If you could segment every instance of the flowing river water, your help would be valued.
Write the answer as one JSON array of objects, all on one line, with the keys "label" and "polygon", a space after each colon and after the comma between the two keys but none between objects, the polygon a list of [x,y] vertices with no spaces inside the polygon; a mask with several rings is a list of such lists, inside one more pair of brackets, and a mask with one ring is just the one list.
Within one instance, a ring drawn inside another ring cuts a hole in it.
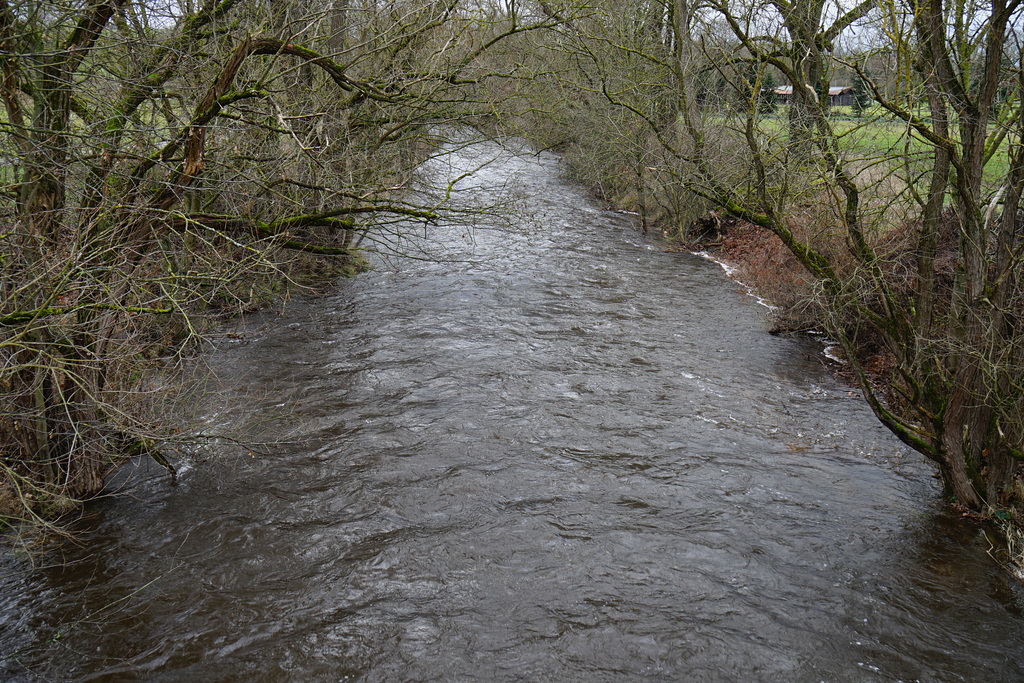
[{"label": "flowing river water", "polygon": [[254,441],[278,441],[269,453],[186,461],[178,487],[151,464],[115,479],[122,495],[95,502],[77,528],[78,538],[36,566],[13,551],[4,556],[0,581],[0,677],[6,680],[365,681],[1010,681],[1024,678],[1024,591],[992,561],[982,532],[944,510],[932,471],[877,424],[860,398],[821,365],[821,349],[810,341],[769,336],[762,309],[710,261],[664,251],[638,234],[630,218],[604,210],[561,177],[552,155],[514,155],[493,144],[477,144],[435,161],[434,174],[476,172],[459,183],[475,201],[515,200],[520,216],[504,229],[448,225],[430,234],[445,257],[429,261],[392,257],[325,297],[294,303],[285,315],[250,318],[212,353],[225,408],[203,408],[204,430],[231,429]]}]

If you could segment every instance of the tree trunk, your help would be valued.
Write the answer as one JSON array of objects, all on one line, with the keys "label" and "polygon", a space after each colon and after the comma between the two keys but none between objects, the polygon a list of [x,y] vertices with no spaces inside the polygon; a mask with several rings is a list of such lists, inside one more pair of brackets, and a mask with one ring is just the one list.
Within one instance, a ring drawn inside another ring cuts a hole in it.
[{"label": "tree trunk", "polygon": [[22,214],[34,237],[42,246],[55,238],[64,204],[65,193],[66,143],[65,138],[70,116],[69,111],[70,103],[67,76],[63,71],[63,57],[58,54],[43,57],[42,75],[37,84],[39,94],[36,98],[33,122],[31,153],[27,160],[21,200]]},{"label": "tree trunk", "polygon": [[815,134],[816,110],[827,107],[828,95],[827,71],[819,42],[823,5],[822,0],[804,0],[781,6],[784,24],[791,37],[790,60],[796,79],[791,78],[792,93],[788,116],[790,144],[797,150],[809,150]]}]

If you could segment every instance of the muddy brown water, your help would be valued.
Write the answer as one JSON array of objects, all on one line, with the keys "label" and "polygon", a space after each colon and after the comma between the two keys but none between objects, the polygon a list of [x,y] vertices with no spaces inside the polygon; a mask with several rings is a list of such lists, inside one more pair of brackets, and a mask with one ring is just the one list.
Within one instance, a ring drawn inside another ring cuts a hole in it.
[{"label": "muddy brown water", "polygon": [[931,470],[878,425],[862,401],[831,377],[814,342],[769,336],[762,309],[714,264],[689,255],[669,254],[639,235],[629,217],[603,210],[562,177],[552,155],[514,155],[487,143],[455,151],[429,172],[455,175],[485,165],[460,183],[471,202],[510,197],[520,213],[513,225],[443,225],[427,233],[436,260],[391,257],[327,297],[294,303],[284,315],[248,319],[212,353],[222,389],[198,415],[202,428],[279,444],[257,458],[209,449],[182,465],[181,483],[172,489],[159,469],[144,463],[114,480],[122,495],[92,504],[77,529],[80,539],[35,568],[16,552],[4,555],[0,585],[0,678],[14,680],[323,681],[999,681],[1024,680],[1024,592],[996,566],[978,529],[945,512]]}]

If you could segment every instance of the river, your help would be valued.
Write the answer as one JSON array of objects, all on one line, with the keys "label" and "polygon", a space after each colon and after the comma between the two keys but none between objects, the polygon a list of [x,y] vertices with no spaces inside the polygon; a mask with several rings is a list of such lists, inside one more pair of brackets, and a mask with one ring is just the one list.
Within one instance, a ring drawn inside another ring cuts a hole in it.
[{"label": "river", "polygon": [[273,446],[248,452],[205,450],[185,462],[176,488],[157,467],[144,463],[114,479],[121,494],[89,504],[75,543],[63,543],[38,563],[8,551],[0,566],[0,677],[6,680],[323,681],[1003,681],[1024,679],[1024,591],[992,561],[982,532],[945,510],[931,469],[878,425],[856,392],[836,381],[812,341],[771,336],[761,307],[710,261],[669,252],[638,234],[631,218],[603,209],[561,176],[553,155],[513,154],[493,144],[477,144],[433,161],[432,174],[475,172],[458,183],[472,201],[508,200],[519,212],[511,226],[492,218],[437,227],[426,235],[438,259],[391,256],[323,298],[295,301],[284,314],[249,317],[211,353],[219,389],[197,416],[204,432],[225,431]]}]

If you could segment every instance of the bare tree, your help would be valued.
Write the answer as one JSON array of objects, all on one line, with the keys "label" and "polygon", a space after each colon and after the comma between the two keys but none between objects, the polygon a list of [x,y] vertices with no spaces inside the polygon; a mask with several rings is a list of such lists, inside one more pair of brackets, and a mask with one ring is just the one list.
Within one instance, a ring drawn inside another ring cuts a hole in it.
[{"label": "bare tree", "polygon": [[357,247],[399,248],[410,224],[436,221],[446,207],[412,190],[417,165],[437,147],[439,126],[486,113],[489,104],[477,99],[482,56],[509,36],[556,22],[490,16],[470,2],[339,2],[243,3],[236,0],[88,0],[80,2],[3,0],[0,4],[0,90],[5,108],[1,205],[7,227],[0,236],[0,358],[0,461],[6,490],[33,511],[47,500],[55,511],[100,491],[106,469],[127,455],[146,452],[170,467],[157,446],[174,426],[169,419],[146,422],[138,374],[152,356],[161,356],[200,332],[202,311],[227,305],[245,308],[264,282],[269,289],[287,280],[288,253],[354,262]]}]

